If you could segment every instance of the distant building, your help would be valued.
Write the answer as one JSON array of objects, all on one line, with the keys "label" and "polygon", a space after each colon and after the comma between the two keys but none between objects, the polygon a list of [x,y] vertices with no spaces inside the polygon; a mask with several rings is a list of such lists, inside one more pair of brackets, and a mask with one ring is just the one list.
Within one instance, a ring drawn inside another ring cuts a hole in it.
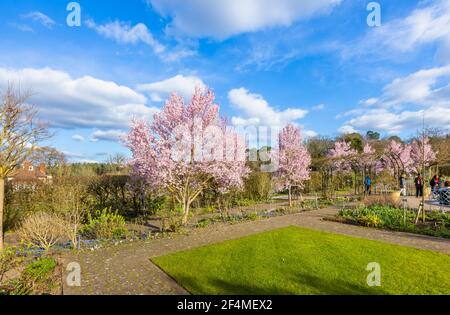
[{"label": "distant building", "polygon": [[21,167],[13,171],[11,175],[7,177],[8,182],[11,182],[15,184],[40,181],[45,182],[51,182],[52,176],[46,174],[46,167],[44,163],[42,163],[36,167],[32,163],[28,162],[24,162]]}]

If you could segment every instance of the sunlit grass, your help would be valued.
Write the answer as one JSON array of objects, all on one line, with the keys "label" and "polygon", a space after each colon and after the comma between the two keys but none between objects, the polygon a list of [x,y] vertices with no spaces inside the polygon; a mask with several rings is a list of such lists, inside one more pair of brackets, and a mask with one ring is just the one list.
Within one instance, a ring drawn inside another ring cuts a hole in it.
[{"label": "sunlit grass", "polygon": [[[450,294],[450,255],[340,235],[315,231],[296,227],[289,227],[222,243],[177,253],[162,257],[154,258],[153,261],[193,294]],[[369,273],[366,268],[371,261],[381,264],[381,287],[369,287],[366,280]]]}]

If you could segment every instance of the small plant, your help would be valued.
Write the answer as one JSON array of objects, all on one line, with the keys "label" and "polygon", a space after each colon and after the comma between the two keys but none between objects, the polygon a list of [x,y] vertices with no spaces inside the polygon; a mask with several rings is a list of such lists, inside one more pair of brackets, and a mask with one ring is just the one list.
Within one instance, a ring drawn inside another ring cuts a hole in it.
[{"label": "small plant", "polygon": [[20,263],[21,259],[18,258],[16,254],[16,249],[11,247],[9,247],[4,249],[4,250],[0,252],[0,288],[2,284],[5,276],[5,275],[8,271],[12,270],[17,267]]},{"label": "small plant", "polygon": [[212,218],[206,218],[199,220],[196,225],[197,228],[204,228],[214,223],[216,221]]},{"label": "small plant", "polygon": [[255,212],[248,212],[244,214],[243,217],[244,220],[254,221],[258,219],[259,217],[257,213]]},{"label": "small plant", "polygon": [[351,209],[343,209],[339,212],[338,216],[345,219],[346,222],[351,223],[355,223],[369,227],[378,227],[393,230],[427,235],[450,238],[450,215],[445,213],[436,212],[428,212],[426,215],[426,223],[419,225],[415,225],[416,212],[409,210],[405,212],[401,209],[395,207],[376,204],[369,206],[364,206],[361,208],[353,210]]},{"label": "small plant", "polygon": [[26,245],[34,247],[42,248],[47,251],[48,250],[64,237],[64,230],[65,222],[55,214],[43,212],[38,212],[27,217],[23,222],[19,230],[19,236]]},{"label": "small plant", "polygon": [[81,230],[81,234],[87,237],[95,239],[117,239],[125,237],[128,233],[124,217],[120,216],[117,212],[112,212],[110,209],[106,208],[102,210],[95,212],[94,215],[88,214],[88,223]]},{"label": "small plant", "polygon": [[55,260],[51,258],[41,258],[27,265],[19,278],[10,282],[11,289],[7,294],[14,295],[46,294],[50,293],[54,289],[56,280],[54,274],[57,264]]},{"label": "small plant", "polygon": [[378,215],[374,214],[365,214],[367,215],[363,215],[358,218],[358,222],[363,225],[368,227],[372,227],[376,228],[380,227],[382,223],[381,220]]}]

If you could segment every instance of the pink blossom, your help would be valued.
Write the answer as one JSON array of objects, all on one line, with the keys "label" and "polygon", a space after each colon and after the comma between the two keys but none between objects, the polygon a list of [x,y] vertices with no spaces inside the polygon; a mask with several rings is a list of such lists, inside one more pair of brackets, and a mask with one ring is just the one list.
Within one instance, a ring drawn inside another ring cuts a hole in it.
[{"label": "pink blossom", "polygon": [[276,175],[278,183],[281,187],[290,189],[293,186],[303,187],[304,182],[310,178],[310,171],[311,157],[306,148],[302,143],[302,139],[300,130],[291,124],[289,124],[280,132],[279,137],[278,162],[278,169]]},{"label": "pink blossom", "polygon": [[243,138],[233,130],[226,127],[219,115],[219,106],[214,103],[215,96],[211,90],[204,90],[197,88],[189,103],[185,104],[183,98],[174,93],[170,97],[161,112],[155,115],[152,124],[137,120],[132,122],[131,130],[125,142],[132,153],[131,165],[133,174],[143,179],[156,191],[168,191],[184,207],[183,223],[187,222],[190,205],[213,181],[217,184],[221,192],[225,193],[231,189],[240,189],[243,185],[243,180],[248,174],[245,157],[246,147]]}]

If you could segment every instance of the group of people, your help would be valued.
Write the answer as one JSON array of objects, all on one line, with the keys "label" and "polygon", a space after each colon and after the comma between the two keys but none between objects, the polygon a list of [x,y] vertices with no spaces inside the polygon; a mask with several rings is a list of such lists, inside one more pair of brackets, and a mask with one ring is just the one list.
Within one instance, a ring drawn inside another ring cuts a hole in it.
[{"label": "group of people", "polygon": [[[450,185],[449,181],[445,181],[440,179],[438,175],[434,175],[429,182],[431,191],[431,195],[436,194],[439,190],[440,188],[445,187],[449,187]],[[414,180],[414,183],[416,191],[416,198],[421,197],[423,196],[424,190],[424,182],[422,176],[418,173]],[[406,176],[402,175],[400,179],[400,186],[402,193],[402,195],[406,195]]]},{"label": "group of people", "polygon": [[[441,180],[438,175],[434,175],[436,176],[433,176],[429,183],[430,185],[431,190],[431,194],[436,194],[439,190],[440,188],[444,187],[448,187],[450,186],[450,182],[448,181]],[[414,180],[414,183],[416,191],[416,197],[422,197],[424,192],[424,182],[422,176],[418,173]],[[406,175],[403,174],[400,178],[400,185],[401,193],[404,197],[406,194]]]},{"label": "group of people", "polygon": [[[431,188],[431,195],[436,194],[440,188],[446,187],[446,188],[450,187],[450,182],[440,179],[438,175],[434,175],[429,183]],[[418,173],[414,180],[416,191],[416,198],[423,196],[424,188],[424,182],[421,175]],[[399,184],[400,184],[401,196],[406,196],[407,194],[406,190],[407,186],[406,175],[404,174],[400,176]],[[365,192],[367,195],[371,195],[372,180],[371,180],[370,176],[366,176],[364,182],[365,188]]]}]

